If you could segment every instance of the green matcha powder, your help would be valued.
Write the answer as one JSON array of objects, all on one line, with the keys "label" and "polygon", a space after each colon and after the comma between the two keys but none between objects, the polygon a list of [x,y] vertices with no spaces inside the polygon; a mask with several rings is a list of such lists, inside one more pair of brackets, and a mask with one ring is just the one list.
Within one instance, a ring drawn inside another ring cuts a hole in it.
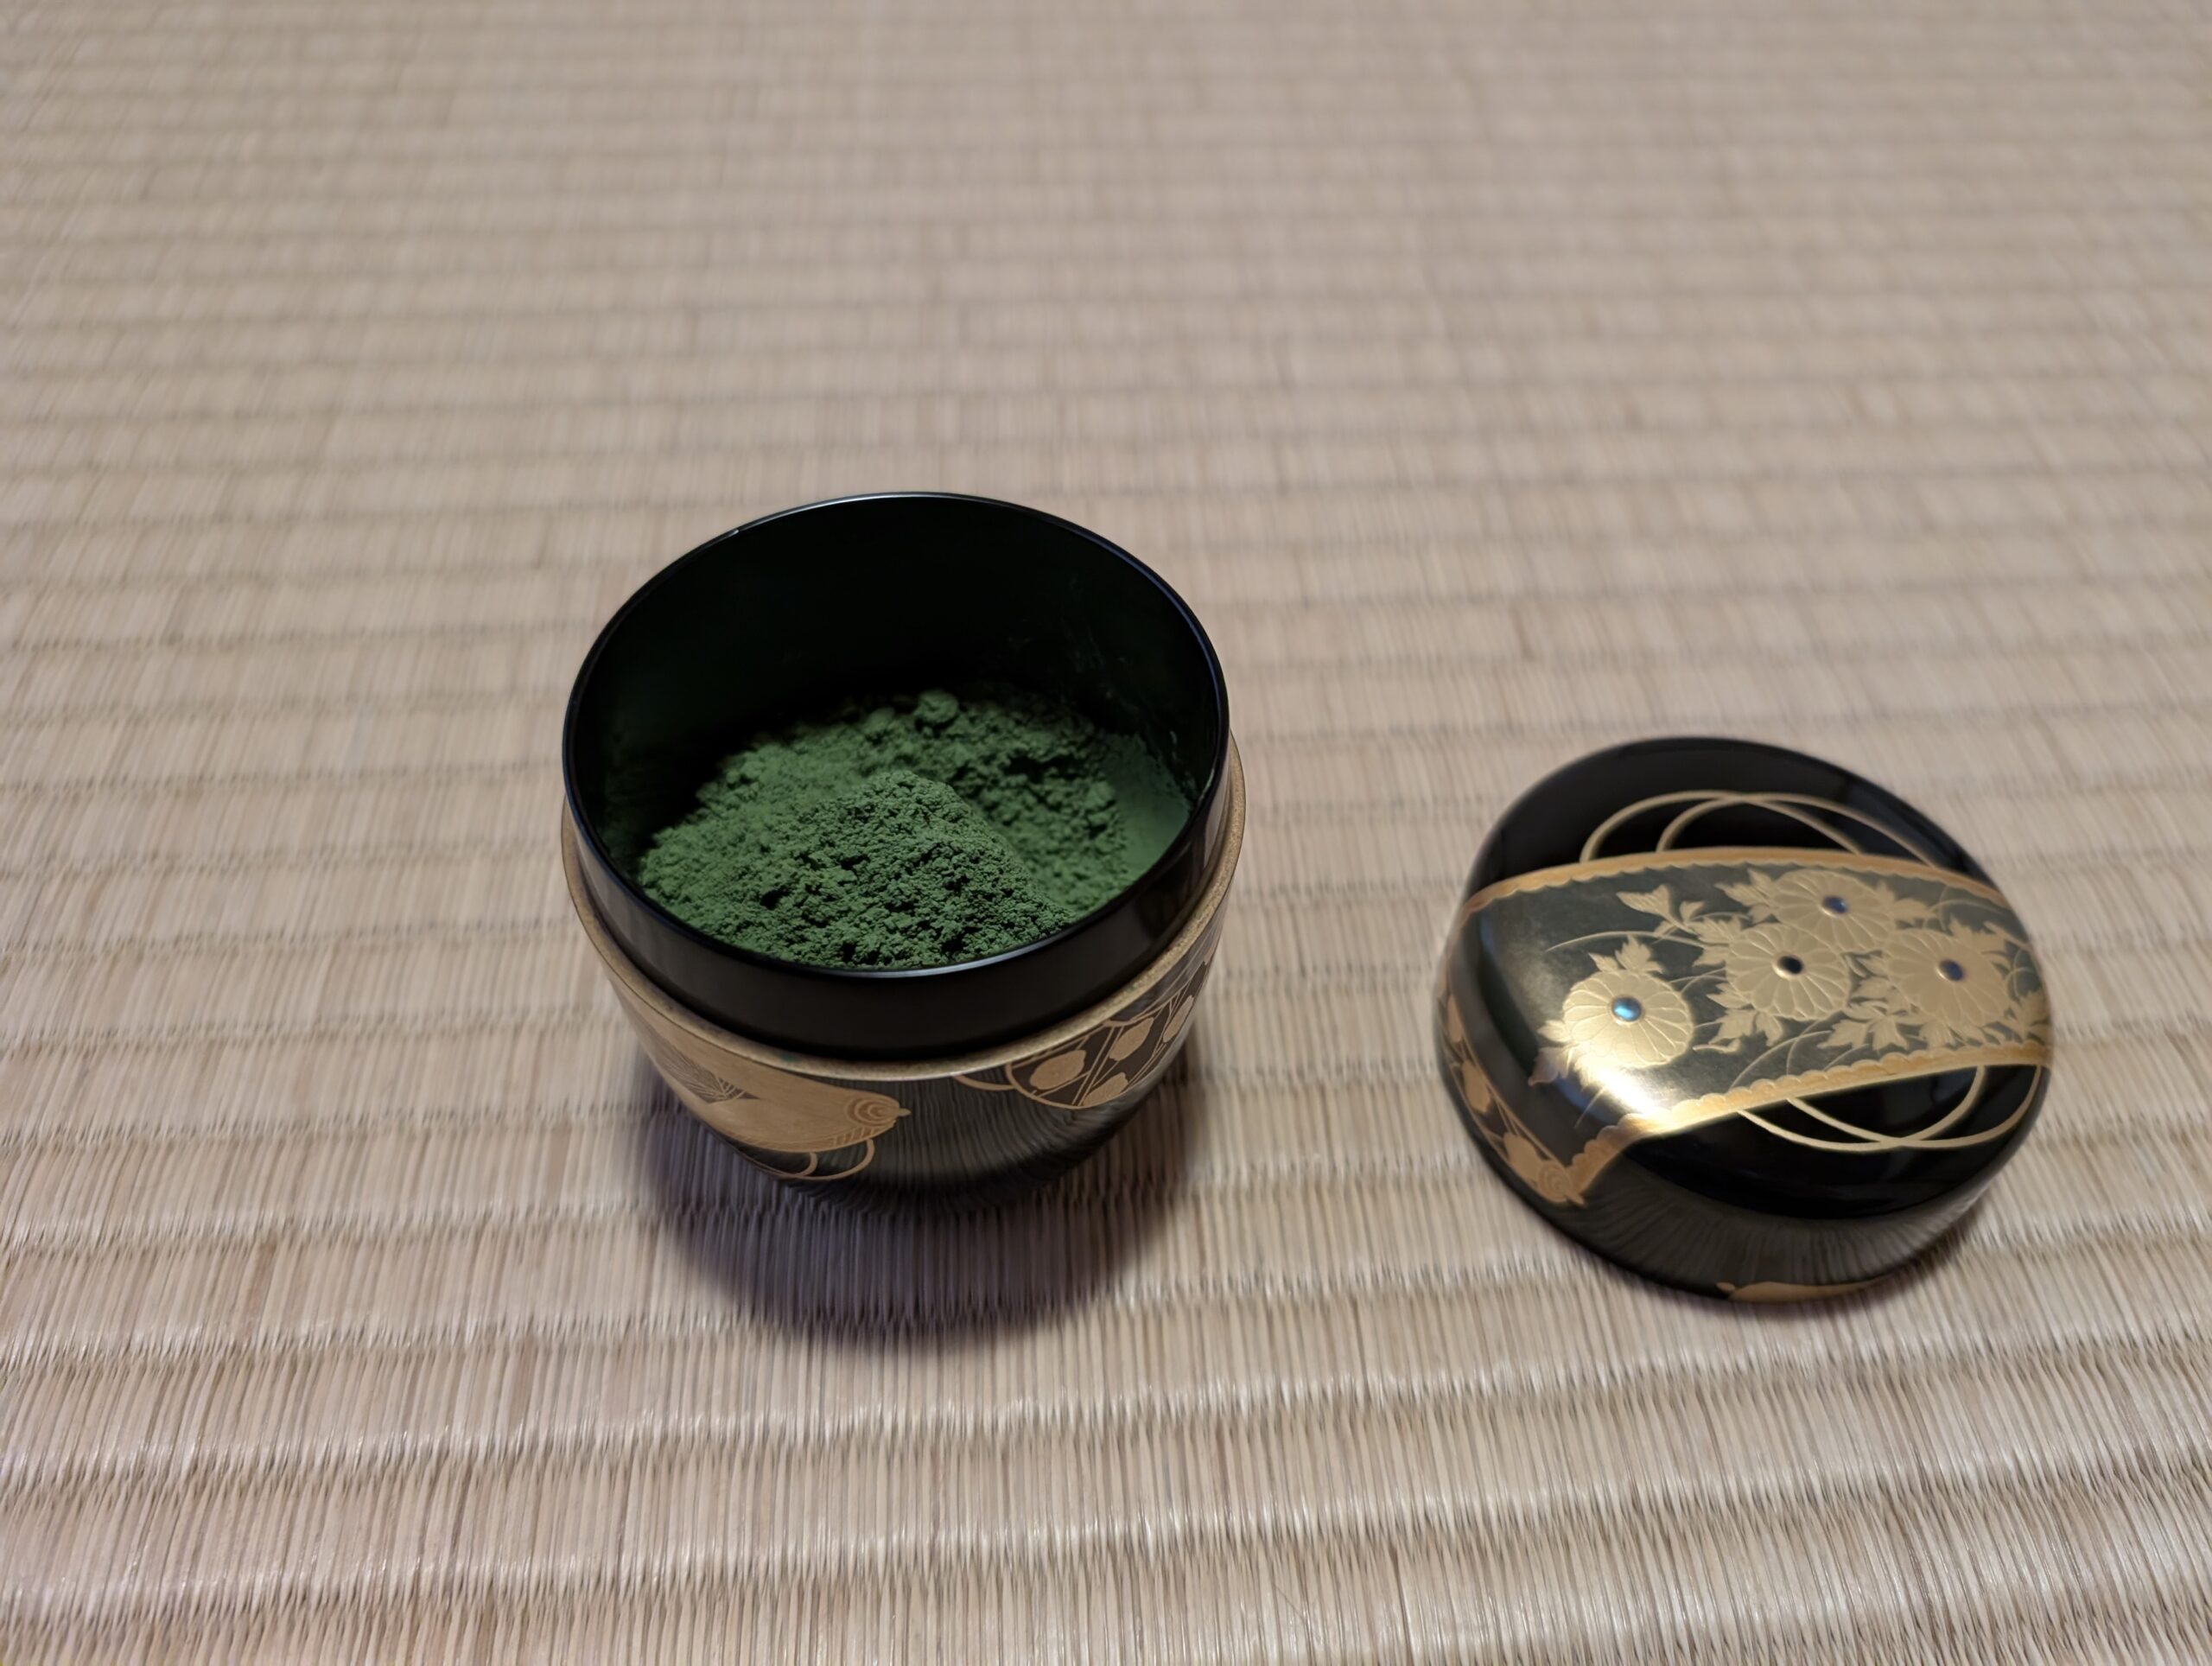
[{"label": "green matcha powder", "polygon": [[890,969],[950,964],[1020,947],[1083,916],[1129,885],[1160,856],[1187,817],[1189,803],[1163,766],[1135,738],[1107,734],[1065,707],[1016,693],[931,691],[757,736],[701,789],[697,811],[657,836],[639,872],[645,893],[681,919],[719,939],[780,959],[833,967]]}]

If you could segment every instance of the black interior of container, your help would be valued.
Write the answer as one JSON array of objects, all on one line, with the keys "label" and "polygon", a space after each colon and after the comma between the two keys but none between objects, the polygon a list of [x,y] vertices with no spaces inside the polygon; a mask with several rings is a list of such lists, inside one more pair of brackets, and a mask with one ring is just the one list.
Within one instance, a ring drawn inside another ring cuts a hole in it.
[{"label": "black interior of container", "polygon": [[[1217,661],[1198,623],[1173,591],[1126,552],[1067,522],[1010,504],[943,494],[898,494],[817,504],[752,523],[697,549],[650,581],[613,619],[586,661],[570,700],[563,760],[571,803],[585,836],[586,883],[613,935],[648,975],[702,1014],[755,1038],[839,1057],[908,1058],[961,1052],[1033,1030],[1109,994],[1172,934],[1199,893],[1220,821],[1220,785],[1227,766],[1228,710]],[[1192,813],[1153,868],[1102,908],[1033,945],[962,966],[885,972],[798,966],[715,942],[657,908],[635,886],[639,865],[658,830],[686,817],[721,760],[754,735],[862,698],[995,684],[1058,699],[1108,730],[1141,737],[1183,788]]]},{"label": "black interior of container", "polygon": [[1195,805],[1205,792],[1221,754],[1216,676],[1178,601],[1119,552],[1063,522],[1023,512],[1013,535],[1000,506],[953,499],[881,498],[826,506],[753,525],[739,549],[712,544],[669,570],[638,597],[601,651],[582,696],[575,738],[575,785],[582,809],[618,868],[631,879],[656,832],[690,813],[697,790],[723,759],[760,731],[833,709],[848,699],[998,683],[1058,698],[1107,729],[1142,738]]}]

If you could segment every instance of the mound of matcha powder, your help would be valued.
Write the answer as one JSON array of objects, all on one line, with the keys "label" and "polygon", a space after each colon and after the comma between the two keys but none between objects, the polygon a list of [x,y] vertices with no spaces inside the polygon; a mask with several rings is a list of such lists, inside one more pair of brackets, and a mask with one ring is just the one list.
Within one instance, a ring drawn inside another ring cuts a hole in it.
[{"label": "mound of matcha powder", "polygon": [[638,874],[645,892],[677,916],[721,940],[781,959],[835,967],[892,969],[949,964],[1015,949],[1081,917],[1133,882],[1161,855],[1188,815],[1188,802],[1165,769],[1135,738],[1107,734],[1065,707],[1013,692],[931,690],[760,735],[726,761],[698,793],[699,809],[656,837]]}]

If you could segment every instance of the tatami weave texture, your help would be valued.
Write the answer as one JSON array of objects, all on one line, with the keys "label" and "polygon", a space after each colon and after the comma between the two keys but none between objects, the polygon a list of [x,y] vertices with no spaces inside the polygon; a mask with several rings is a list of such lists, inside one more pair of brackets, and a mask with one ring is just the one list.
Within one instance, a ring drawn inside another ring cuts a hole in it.
[{"label": "tatami weave texture", "polygon": [[[2199,0],[1022,3],[837,0],[16,0],[0,33],[0,1660],[1217,1659],[2205,1657],[2212,1637],[2212,15]],[[854,1221],[745,1173],[652,1081],[566,909],[556,857],[559,707],[594,626],[646,573],[724,526],[811,497],[917,485],[1004,495],[1074,517],[1155,563],[1202,612],[1227,662],[1254,809],[1228,943],[1187,1063],[1125,1136],[1066,1184],[982,1223]],[[1483,1168],[1432,1074],[1424,1004],[1441,926],[1482,830],[1535,775],[1604,742],[1685,728],[1758,735],[1832,754],[1921,801],[1983,856],[2039,935],[2060,1017],[2061,1062],[2043,1128],[1953,1250],[1888,1294],[1817,1310],[1747,1312],[1669,1295],[1607,1271],[1527,1214]]]}]

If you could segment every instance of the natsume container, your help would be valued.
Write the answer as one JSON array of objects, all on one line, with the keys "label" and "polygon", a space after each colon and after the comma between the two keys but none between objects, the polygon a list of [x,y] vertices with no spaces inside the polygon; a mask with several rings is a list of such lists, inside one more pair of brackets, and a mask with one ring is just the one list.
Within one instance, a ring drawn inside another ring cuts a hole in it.
[{"label": "natsume container", "polygon": [[1949,834],[1884,789],[1825,761],[1767,746],[1707,738],[1643,741],[1580,760],[1541,782],[1504,814],[1481,849],[1451,928],[1436,995],[1435,1039],[1446,1084],[1481,1152],[1526,1202],[1572,1237],[1624,1267],[1687,1289],[1739,1300],[1786,1300],[1855,1290],[1908,1262],[1961,1217],[2027,1135],[2046,1091],[2052,1044],[2050,1007],[2028,933],[2005,894]]},{"label": "natsume container", "polygon": [[[759,1166],[798,1185],[849,1194],[976,1194],[1032,1184],[1076,1162],[1118,1128],[1159,1080],[1183,1042],[1211,962],[1244,830],[1244,797],[1220,664],[1198,620],[1165,582],[1123,550],[1065,520],[1008,504],[939,493],[841,499],[765,518],[702,545],[650,580],[607,624],[577,676],[564,727],[563,859],[575,908],[645,1050],[683,1105]],[[719,760],[752,734],[860,690],[1001,683],[1058,699],[1110,731],[1140,735],[1183,790],[1190,815],[1152,868],[1094,911],[1039,941],[985,959],[912,970],[852,970],[779,961],[714,939],[662,909],[637,884],[638,864],[656,830],[680,818]]]}]

